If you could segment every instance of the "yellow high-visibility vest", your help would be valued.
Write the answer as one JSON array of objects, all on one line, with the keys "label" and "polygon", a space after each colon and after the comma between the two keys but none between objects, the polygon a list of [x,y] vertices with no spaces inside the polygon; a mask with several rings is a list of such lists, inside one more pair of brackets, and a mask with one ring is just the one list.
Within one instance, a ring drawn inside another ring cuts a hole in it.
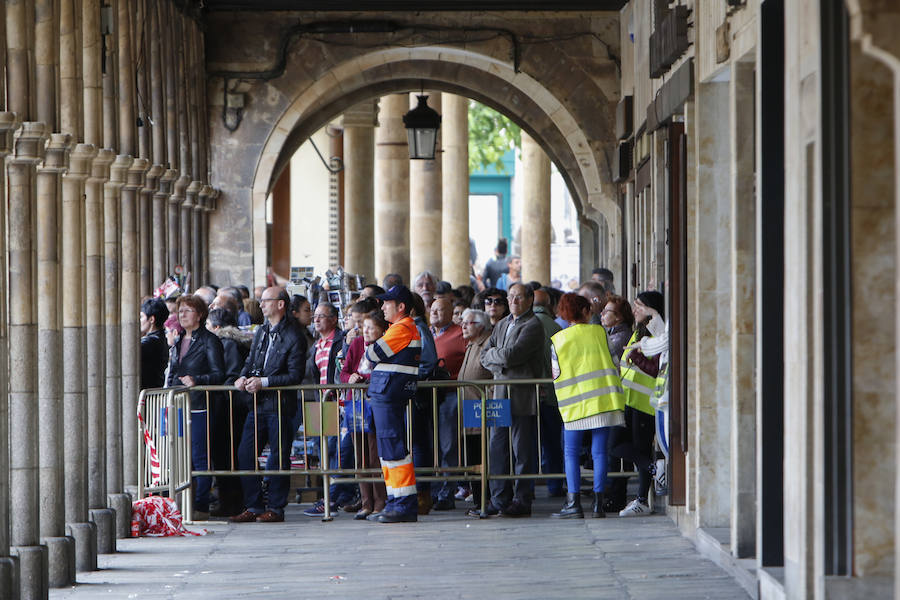
[{"label": "yellow high-visibility vest", "polygon": [[606,332],[601,325],[576,324],[554,334],[551,338],[558,361],[560,372],[554,383],[560,413],[564,422],[571,422],[605,412],[624,409],[625,399],[619,377],[608,348]]},{"label": "yellow high-visibility vest", "polygon": [[[627,362],[627,358],[631,351],[630,349],[624,352],[620,365],[621,373],[621,379],[625,395],[625,404],[652,416],[656,413],[650,403],[650,397],[654,392],[656,385],[656,378],[649,375],[633,364]],[[629,342],[629,346],[636,343],[638,333],[636,330]]]}]

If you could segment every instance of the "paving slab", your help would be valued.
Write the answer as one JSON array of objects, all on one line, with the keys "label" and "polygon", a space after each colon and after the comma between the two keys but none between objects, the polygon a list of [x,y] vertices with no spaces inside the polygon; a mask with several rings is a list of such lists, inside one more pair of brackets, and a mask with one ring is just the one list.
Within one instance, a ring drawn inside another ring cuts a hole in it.
[{"label": "paving slab", "polygon": [[548,517],[560,504],[558,499],[538,499],[531,519],[475,519],[464,516],[465,503],[458,503],[456,510],[432,513],[413,524],[385,525],[352,519],[351,514],[341,513],[330,524],[301,514],[306,505],[289,505],[284,524],[232,524],[217,521],[204,526],[210,534],[200,537],[119,539],[117,554],[99,556],[99,571],[79,574],[76,586],[51,590],[50,599],[108,599],[353,598],[396,600],[409,598],[462,599],[504,598],[654,600],[743,599],[749,596],[725,571],[702,557],[665,515],[628,518],[557,520]]}]

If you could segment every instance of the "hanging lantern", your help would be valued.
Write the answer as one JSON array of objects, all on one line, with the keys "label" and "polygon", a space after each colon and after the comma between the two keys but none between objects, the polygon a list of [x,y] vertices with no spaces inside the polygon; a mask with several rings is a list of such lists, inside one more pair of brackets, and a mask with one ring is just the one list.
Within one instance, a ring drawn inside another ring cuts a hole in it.
[{"label": "hanging lantern", "polygon": [[441,115],[427,105],[427,95],[417,95],[418,105],[403,116],[403,120],[408,136],[410,160],[434,160],[437,134],[441,121]]}]

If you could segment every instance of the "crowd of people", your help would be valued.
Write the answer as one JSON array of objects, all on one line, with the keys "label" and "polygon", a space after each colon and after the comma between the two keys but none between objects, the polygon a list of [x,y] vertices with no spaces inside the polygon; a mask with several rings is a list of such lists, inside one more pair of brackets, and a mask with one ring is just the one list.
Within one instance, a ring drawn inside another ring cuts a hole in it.
[{"label": "crowd of people", "polygon": [[[520,261],[499,251],[472,285],[455,288],[426,271],[416,276],[410,290],[396,273],[366,286],[351,307],[336,307],[326,298],[290,297],[284,288],[205,287],[169,298],[146,298],[141,307],[141,388],[180,387],[225,384],[235,389],[234,393],[190,392],[192,456],[193,470],[255,470],[260,451],[269,444],[266,470],[289,470],[294,434],[303,425],[298,395],[269,389],[306,383],[324,386],[317,399],[340,402],[341,435],[329,440],[331,467],[381,469],[385,481],[372,484],[336,477],[330,490],[331,510],[353,512],[356,518],[388,523],[413,521],[432,510],[454,510],[460,502],[471,516],[481,516],[481,488],[465,481],[417,482],[414,467],[452,468],[482,464],[480,428],[460,428],[462,401],[480,398],[475,388],[442,389],[436,399],[418,383],[426,380],[504,381],[488,387],[493,400],[509,402],[510,425],[489,427],[487,449],[491,475],[523,475],[515,479],[491,479],[485,504],[487,516],[530,517],[535,493],[534,473],[565,473],[565,479],[547,478],[548,495],[566,499],[556,518],[604,517],[609,511],[630,517],[650,512],[648,497],[652,480],[663,486],[665,466],[654,451],[656,405],[664,384],[667,340],[662,293],[642,291],[631,304],[615,292],[611,271],[595,268],[592,278],[570,294],[521,279]],[[235,522],[283,522],[290,488],[288,476],[227,476],[193,478],[194,520],[225,515]],[[623,461],[640,475],[637,496],[627,503],[625,478],[607,478],[609,468],[620,469]],[[590,512],[581,507],[581,466],[593,469]],[[366,390],[324,391],[340,383],[367,384]],[[309,517],[325,514],[324,499],[303,511]],[[516,380],[550,379],[554,385],[515,384]],[[412,426],[411,447],[407,447],[406,425]]]}]

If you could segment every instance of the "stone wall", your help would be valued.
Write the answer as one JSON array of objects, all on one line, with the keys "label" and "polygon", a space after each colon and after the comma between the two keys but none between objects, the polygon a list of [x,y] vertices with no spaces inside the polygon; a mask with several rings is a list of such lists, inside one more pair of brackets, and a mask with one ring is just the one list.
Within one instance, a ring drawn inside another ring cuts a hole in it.
[{"label": "stone wall", "polygon": [[[386,18],[380,14],[244,13],[210,13],[207,45],[211,108],[212,164],[223,192],[219,221],[242,228],[226,230],[215,226],[213,269],[221,280],[262,276],[261,264],[251,265],[249,248],[264,248],[262,228],[247,222],[247,215],[258,214],[275,177],[299,144],[321,125],[361,101],[394,92],[426,88],[468,96],[504,112],[531,133],[562,172],[581,216],[600,211],[611,222],[609,248],[620,248],[618,210],[610,180],[613,108],[618,99],[618,14],[589,17],[572,13],[391,13],[389,18],[401,28],[396,33],[298,35],[291,38],[284,66],[267,81],[250,74],[278,65],[280,43],[293,25],[327,21],[372,21]],[[224,85],[241,92],[244,104],[242,122],[235,132],[228,132],[221,119]],[[613,255],[610,262],[617,264],[620,256]]]}]

